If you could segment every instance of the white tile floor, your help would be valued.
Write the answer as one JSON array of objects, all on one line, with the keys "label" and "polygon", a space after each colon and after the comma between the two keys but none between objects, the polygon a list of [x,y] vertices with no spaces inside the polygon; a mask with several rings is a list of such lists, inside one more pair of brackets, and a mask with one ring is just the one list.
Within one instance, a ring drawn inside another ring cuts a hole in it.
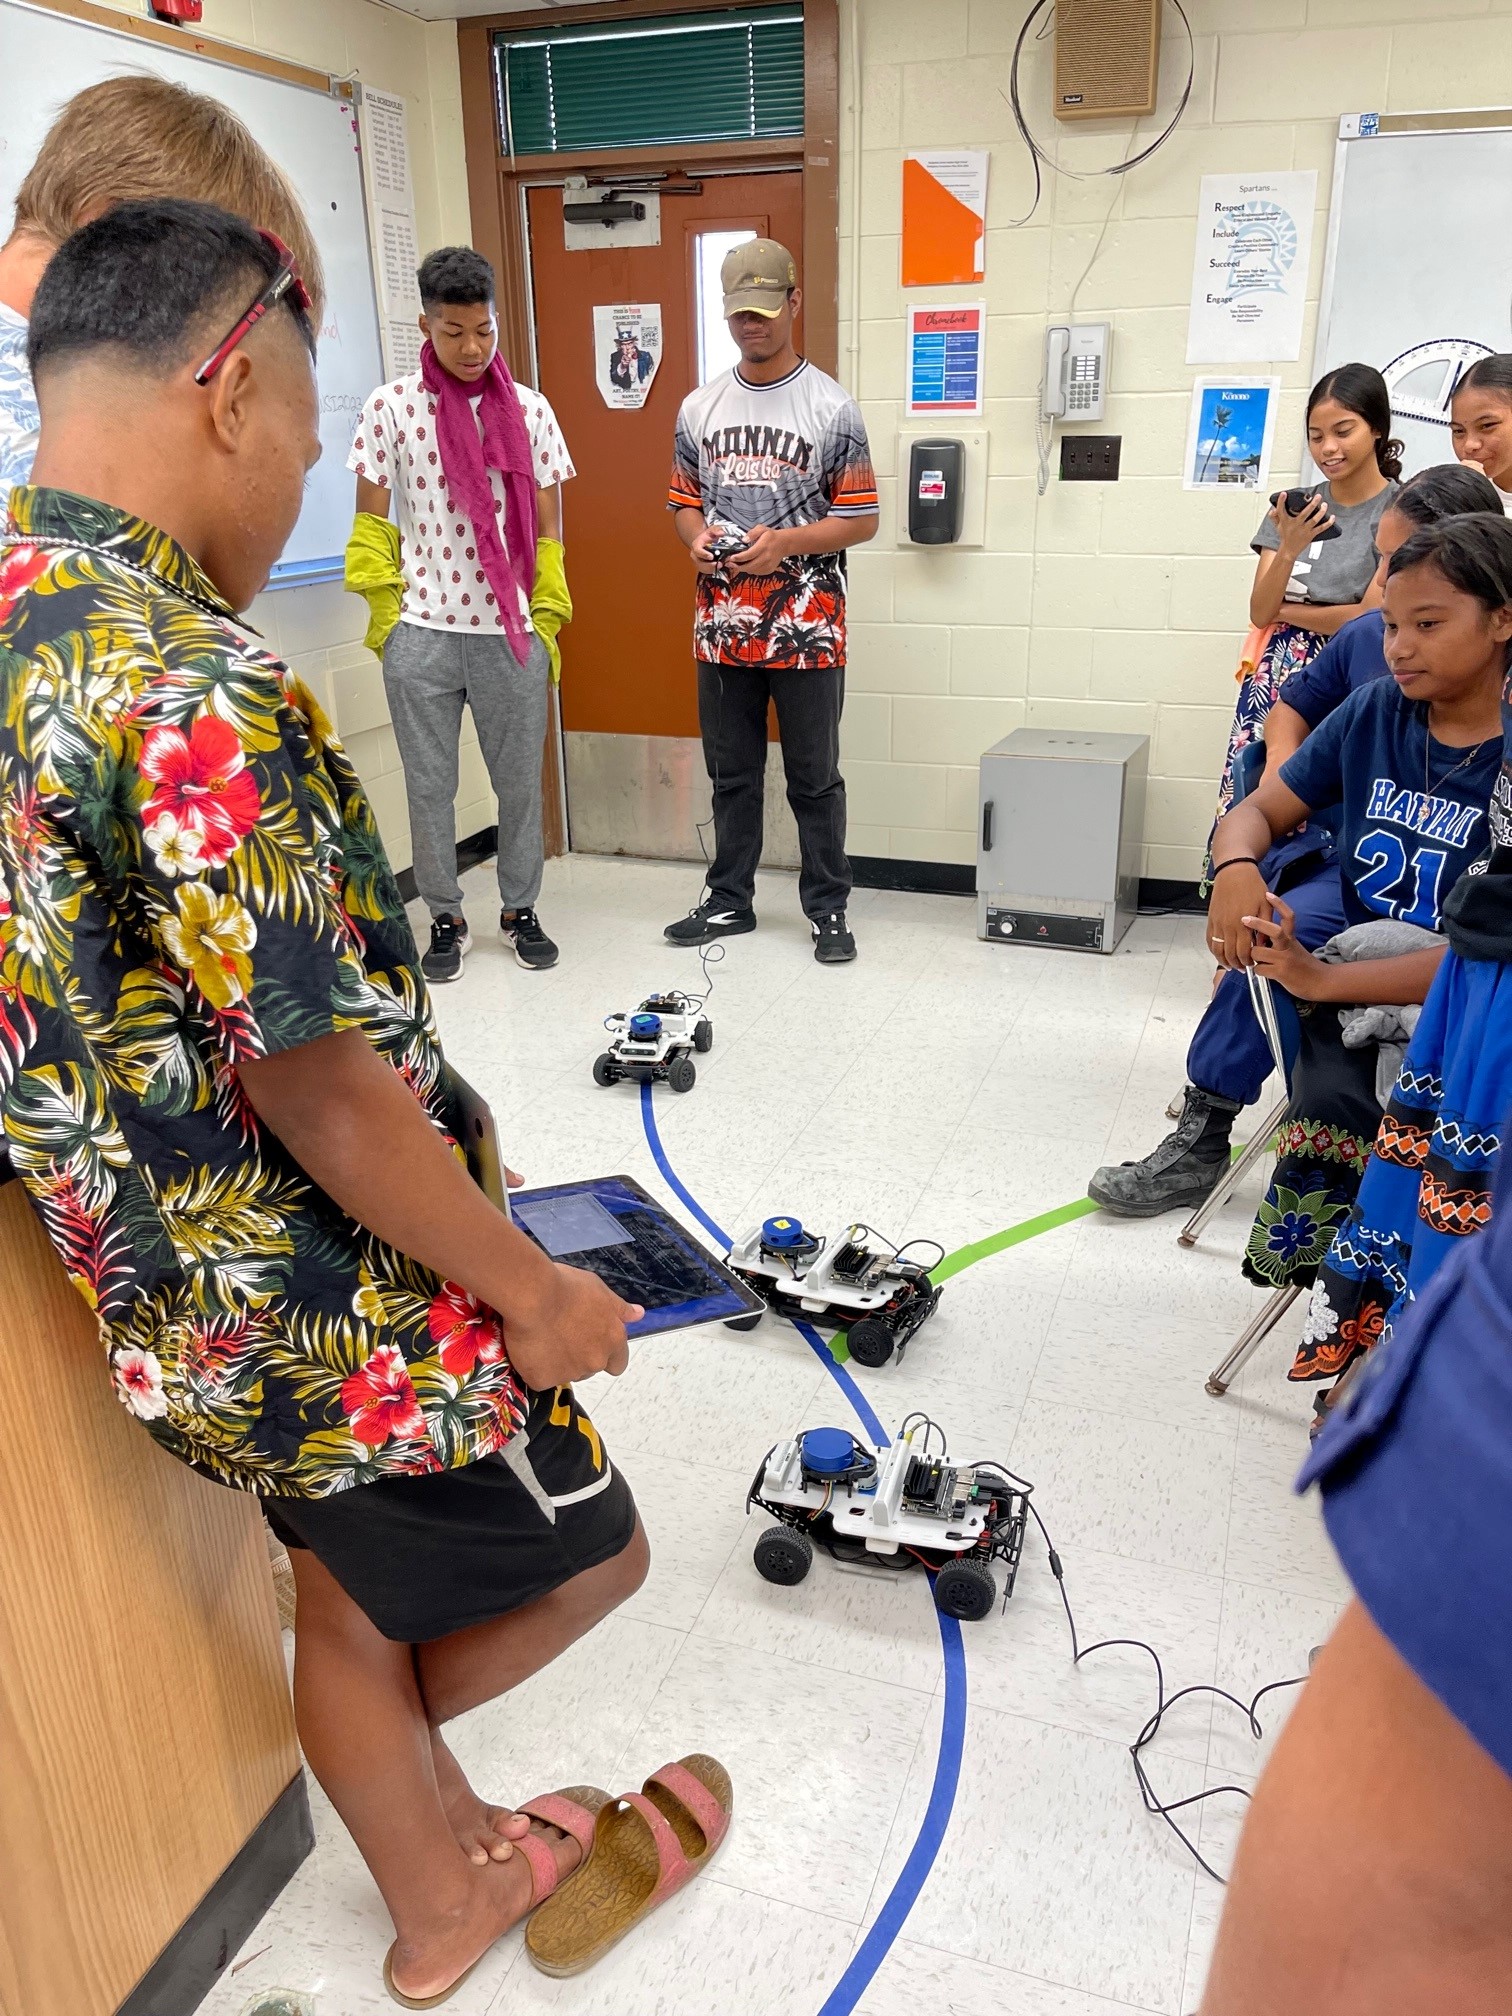
[{"label": "white tile floor", "polygon": [[[797,1334],[771,1318],[749,1337],[709,1329],[648,1341],[621,1382],[597,1381],[589,1404],[640,1500],[656,1556],[649,1581],[627,1609],[542,1677],[455,1726],[455,1747],[484,1790],[504,1800],[581,1779],[625,1790],[665,1758],[703,1747],[723,1757],[737,1782],[737,1819],[718,1865],[588,1977],[553,1984],[507,1938],[451,2006],[459,2016],[817,2016],[906,1858],[928,1801],[940,1737],[942,1641],[923,1578],[865,1579],[822,1560],[798,1590],[772,1589],[753,1570],[743,1493],[766,1447],[798,1426],[849,1422],[842,1397]],[[731,943],[709,1007],[717,1038],[690,1096],[656,1095],[672,1166],[727,1230],[782,1209],[831,1230],[855,1218],[956,1246],[1079,1197],[1096,1162],[1143,1151],[1157,1138],[1210,977],[1199,920],[1140,920],[1113,959],[978,944],[966,901],[858,892],[851,909],[862,957],[847,970],[815,967],[790,878],[766,876],[759,934]],[[1258,1178],[1189,1254],[1175,1247],[1176,1219],[1137,1224],[1087,1216],[959,1275],[902,1366],[857,1375],[886,1424],[921,1405],[945,1424],[957,1453],[995,1454],[1035,1481],[1085,1640],[1133,1633],[1155,1643],[1172,1686],[1215,1679],[1238,1693],[1303,1670],[1344,1593],[1315,1510],[1288,1491],[1304,1446],[1308,1395],[1282,1377],[1295,1326],[1268,1343],[1224,1402],[1203,1393],[1203,1376],[1259,1301],[1237,1271]],[[863,2016],[992,2007],[1004,2016],[1184,2016],[1195,2009],[1222,1895],[1140,1803],[1126,1748],[1153,1704],[1149,1660],[1120,1650],[1073,1668],[1044,1549],[1033,1538],[1009,1612],[964,1630],[970,1689],[959,1797],[935,1870],[860,2007]],[[659,929],[697,896],[691,870],[580,857],[551,864],[540,909],[564,956],[550,975],[525,975],[493,937],[490,870],[468,878],[477,950],[436,1006],[448,1052],[495,1106],[509,1158],[535,1182],[624,1170],[667,1195],[644,1141],[636,1089],[590,1082],[602,1016],[663,985],[695,985],[697,958],[662,947]],[[359,1862],[316,1790],[318,1847],[204,2008],[231,2016],[274,1985],[314,1994],[320,2016],[377,2016],[387,1921]],[[1194,1702],[1175,1712],[1149,1760],[1163,1793],[1252,1779],[1264,1756],[1234,1712]],[[1231,1796],[1202,1810],[1203,1850],[1227,1863],[1242,1808]]]}]

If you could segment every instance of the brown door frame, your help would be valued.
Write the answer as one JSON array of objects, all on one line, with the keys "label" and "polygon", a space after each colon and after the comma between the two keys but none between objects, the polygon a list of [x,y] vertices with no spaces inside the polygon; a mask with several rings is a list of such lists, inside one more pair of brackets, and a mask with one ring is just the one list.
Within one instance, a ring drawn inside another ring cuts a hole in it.
[{"label": "brown door frame", "polygon": [[[595,4],[498,13],[457,23],[464,138],[473,240],[499,274],[501,344],[514,370],[525,373],[534,350],[522,189],[525,184],[573,172],[639,167],[673,170],[689,165],[735,169],[797,166],[803,171],[802,272],[806,352],[831,375],[838,369],[839,0],[803,0],[805,77],[803,141],[745,141],[511,157],[504,152],[490,47],[495,32],[632,16],[717,11],[721,0],[595,0]],[[547,855],[560,855],[568,849],[556,708],[544,758],[544,834]],[[783,0],[722,0],[725,6],[783,4]]]}]

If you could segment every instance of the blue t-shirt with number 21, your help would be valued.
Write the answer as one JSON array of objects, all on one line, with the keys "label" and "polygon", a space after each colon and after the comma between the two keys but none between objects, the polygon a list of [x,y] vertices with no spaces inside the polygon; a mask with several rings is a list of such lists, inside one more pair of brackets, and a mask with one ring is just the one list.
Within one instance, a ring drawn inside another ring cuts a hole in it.
[{"label": "blue t-shirt with number 21", "polygon": [[1426,703],[1406,700],[1389,676],[1357,689],[1320,724],[1281,769],[1282,782],[1310,807],[1344,806],[1339,846],[1344,913],[1351,924],[1387,917],[1439,930],[1441,905],[1458,878],[1488,843],[1487,806],[1502,760],[1501,735],[1471,748],[1444,745],[1428,735]]}]

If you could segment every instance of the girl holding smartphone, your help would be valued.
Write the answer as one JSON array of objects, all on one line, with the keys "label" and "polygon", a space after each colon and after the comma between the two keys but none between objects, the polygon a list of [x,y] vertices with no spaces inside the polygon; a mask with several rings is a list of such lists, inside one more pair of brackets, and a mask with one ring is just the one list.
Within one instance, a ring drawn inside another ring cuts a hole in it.
[{"label": "girl holding smartphone", "polygon": [[1250,544],[1259,557],[1250,602],[1251,635],[1241,668],[1241,688],[1220,788],[1217,816],[1221,818],[1232,804],[1234,765],[1241,750],[1262,736],[1266,717],[1289,675],[1316,656],[1331,635],[1381,599],[1371,583],[1378,563],[1373,538],[1381,515],[1399,487],[1401,444],[1390,437],[1390,396],[1380,372],[1363,363],[1348,363],[1329,372],[1312,388],[1307,407],[1308,452],[1324,478],[1298,513],[1285,508],[1297,495],[1282,491]]}]

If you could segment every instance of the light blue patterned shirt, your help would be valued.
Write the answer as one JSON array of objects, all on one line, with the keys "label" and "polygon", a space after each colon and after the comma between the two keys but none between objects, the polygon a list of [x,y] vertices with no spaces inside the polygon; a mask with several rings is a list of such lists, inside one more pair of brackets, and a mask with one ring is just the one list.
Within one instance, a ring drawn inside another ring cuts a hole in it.
[{"label": "light blue patterned shirt", "polygon": [[26,356],[27,322],[6,305],[0,302],[0,515],[4,512],[12,488],[29,480],[39,436],[40,417]]}]

